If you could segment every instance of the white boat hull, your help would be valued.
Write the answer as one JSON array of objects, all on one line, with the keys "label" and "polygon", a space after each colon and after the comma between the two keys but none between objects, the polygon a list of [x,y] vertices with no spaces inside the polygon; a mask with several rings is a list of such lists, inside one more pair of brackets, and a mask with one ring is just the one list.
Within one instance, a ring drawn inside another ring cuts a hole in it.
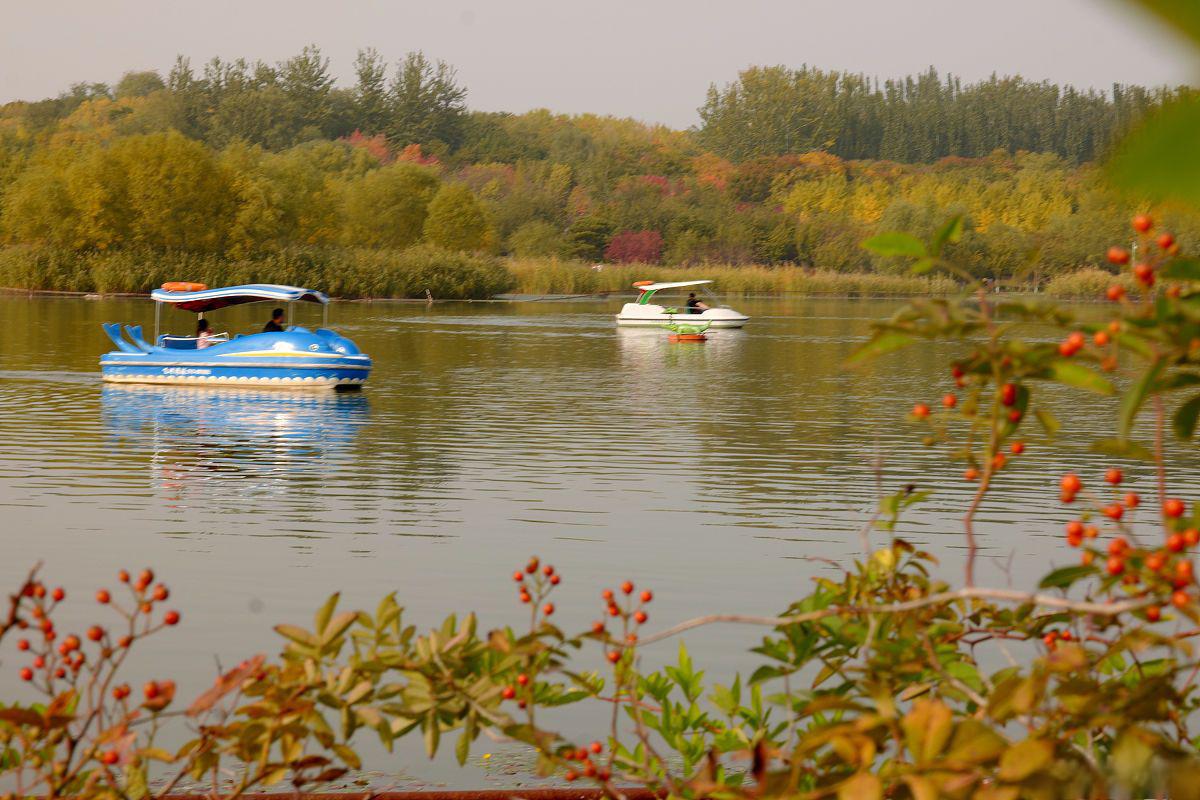
[{"label": "white boat hull", "polygon": [[699,324],[708,323],[710,328],[717,329],[741,328],[749,321],[747,316],[728,308],[710,308],[700,313],[685,313],[681,311],[674,314],[664,306],[651,304],[627,303],[616,317],[617,324],[621,326],[639,327],[660,327],[666,323]]}]

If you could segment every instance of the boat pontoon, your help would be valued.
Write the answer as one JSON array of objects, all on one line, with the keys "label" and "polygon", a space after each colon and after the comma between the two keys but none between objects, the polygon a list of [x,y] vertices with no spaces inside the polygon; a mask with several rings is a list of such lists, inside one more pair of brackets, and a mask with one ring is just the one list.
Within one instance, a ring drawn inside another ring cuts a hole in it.
[{"label": "boat pontoon", "polygon": [[289,388],[325,387],[352,388],[361,386],[368,377],[373,362],[351,340],[323,326],[314,331],[293,325],[282,331],[230,336],[222,334],[211,337],[203,348],[199,337],[159,334],[161,308],[165,304],[203,316],[210,311],[246,303],[269,301],[291,305],[297,302],[319,303],[323,306],[326,326],[329,298],[320,292],[293,286],[259,284],[213,289],[193,284],[166,284],[150,296],[156,301],[154,344],[144,341],[141,327],[106,322],[102,327],[118,349],[101,356],[102,377],[105,382]]},{"label": "boat pontoon", "polygon": [[712,280],[697,280],[695,281],[663,282],[640,281],[633,284],[641,293],[635,302],[626,303],[617,317],[617,324],[625,326],[660,326],[666,323],[708,323],[711,328],[740,328],[748,321],[748,317],[727,307],[711,307],[692,314],[686,306],[679,308],[650,303],[656,292],[668,289],[712,284]]}]

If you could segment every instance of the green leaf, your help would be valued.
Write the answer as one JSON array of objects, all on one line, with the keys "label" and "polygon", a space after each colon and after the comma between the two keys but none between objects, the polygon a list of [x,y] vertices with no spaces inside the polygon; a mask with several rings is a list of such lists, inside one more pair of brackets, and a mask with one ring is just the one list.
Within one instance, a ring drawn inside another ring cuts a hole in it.
[{"label": "green leaf", "polygon": [[1192,0],[1129,0],[1134,4],[1159,17],[1161,21],[1185,36],[1190,37],[1195,43],[1200,43],[1200,5]]},{"label": "green leaf", "polygon": [[1200,281],[1200,259],[1175,259],[1168,263],[1160,272],[1161,277],[1174,280],[1195,281]]},{"label": "green leaf", "polygon": [[1094,452],[1117,457],[1153,462],[1155,459],[1153,453],[1143,445],[1128,439],[1105,439],[1094,442],[1089,449]]},{"label": "green leaf", "polygon": [[925,274],[932,270],[937,263],[934,259],[926,257],[920,259],[911,266],[910,273],[914,275],[920,275]]},{"label": "green leaf", "polygon": [[1104,395],[1111,395],[1116,391],[1109,381],[1091,369],[1076,362],[1061,359],[1053,362],[1050,367],[1052,379],[1062,384]]},{"label": "green leaf", "polygon": [[[1200,128],[1200,99],[1190,98],[1168,104],[1146,118],[1143,123],[1126,137],[1108,165],[1109,176],[1117,186],[1135,194],[1155,200],[1175,199],[1200,208],[1200,149],[1196,145],[1197,132]],[[1195,18],[1199,13],[1200,5],[1188,0],[1139,0],[1142,4],[1167,17],[1167,8],[1183,8],[1185,4],[1191,7],[1180,19]],[[1189,33],[1196,37],[1188,24]]]},{"label": "green leaf", "polygon": [[1002,781],[1019,782],[1050,765],[1054,757],[1054,745],[1048,741],[1033,739],[1028,739],[1017,744],[1007,750],[1001,758],[998,776]]},{"label": "green leaf", "polygon": [[962,235],[964,226],[963,217],[959,215],[950,219],[937,233],[934,240],[934,252],[940,254],[945,245],[949,243],[957,243],[960,239]]},{"label": "green leaf", "polygon": [[924,244],[917,238],[909,234],[901,232],[886,232],[869,238],[861,244],[864,248],[882,256],[904,256],[918,258],[928,255]]},{"label": "green leaf", "polygon": [[283,624],[275,626],[274,630],[281,635],[291,640],[300,644],[312,647],[318,645],[318,640],[311,634],[298,626]]},{"label": "green leaf", "polygon": [[1152,363],[1127,391],[1120,402],[1118,414],[1118,430],[1120,438],[1124,439],[1128,437],[1137,415],[1144,403],[1150,391],[1164,367],[1164,362],[1159,360]]},{"label": "green leaf", "polygon": [[1183,403],[1175,412],[1172,422],[1173,428],[1178,438],[1188,440],[1193,437],[1200,412],[1200,394]]},{"label": "green leaf", "polygon": [[1047,435],[1053,438],[1060,429],[1061,425],[1057,418],[1048,410],[1041,408],[1037,408],[1034,413]]},{"label": "green leaf", "polygon": [[331,595],[317,613],[315,619],[314,631],[324,631],[340,599],[340,592]]},{"label": "green leaf", "polygon": [[846,361],[847,366],[857,365],[884,354],[898,350],[913,344],[916,340],[914,336],[896,331],[888,331],[876,335],[853,353]]},{"label": "green leaf", "polygon": [[867,772],[860,772],[850,777],[839,786],[837,792],[837,800],[880,800],[883,796],[883,787],[879,778]]},{"label": "green leaf", "polygon": [[1091,566],[1076,565],[1057,569],[1044,576],[1038,585],[1040,589],[1059,588],[1067,588],[1079,580],[1098,573],[1097,567]]}]

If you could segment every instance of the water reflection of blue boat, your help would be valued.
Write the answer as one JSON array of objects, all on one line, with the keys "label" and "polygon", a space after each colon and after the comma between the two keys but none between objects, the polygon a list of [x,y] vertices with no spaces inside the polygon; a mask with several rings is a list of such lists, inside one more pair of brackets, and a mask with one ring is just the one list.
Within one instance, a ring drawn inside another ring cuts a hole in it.
[{"label": "water reflection of blue boat", "polygon": [[322,485],[340,465],[353,459],[353,446],[360,428],[367,422],[369,409],[366,397],[360,393],[292,392],[252,389],[105,384],[101,392],[102,420],[112,446],[143,455],[148,459],[152,484],[164,491],[173,506],[183,501],[208,503],[219,498],[225,509],[237,509],[237,498],[286,497],[288,508],[320,507],[320,494],[308,491],[315,485]]},{"label": "water reflection of blue boat", "polygon": [[272,450],[271,443],[304,448],[323,448],[350,444],[367,418],[369,407],[363,394],[305,393],[283,393],[258,389],[179,387],[140,385],[107,385],[102,388],[101,399],[105,430],[120,438],[138,438],[153,436],[157,445],[168,439],[180,446],[208,447],[218,440],[223,448],[246,443]]},{"label": "water reflection of blue boat", "polygon": [[293,388],[357,388],[367,381],[372,361],[349,339],[325,327],[312,331],[295,325],[283,330],[246,335],[202,337],[159,335],[160,312],[163,304],[199,314],[244,303],[270,301],[291,305],[297,302],[319,303],[327,309],[329,298],[322,293],[298,287],[259,284],[207,290],[200,284],[166,284],[151,294],[156,303],[154,344],[144,341],[140,327],[110,323],[102,326],[118,350],[104,354],[100,361],[103,380],[110,383]]}]

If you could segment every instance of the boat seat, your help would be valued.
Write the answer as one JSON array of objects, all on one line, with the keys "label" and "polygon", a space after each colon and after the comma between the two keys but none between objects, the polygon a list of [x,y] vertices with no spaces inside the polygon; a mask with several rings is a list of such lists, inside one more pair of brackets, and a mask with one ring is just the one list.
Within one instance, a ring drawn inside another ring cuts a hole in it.
[{"label": "boat seat", "polygon": [[198,337],[181,337],[177,336],[163,335],[160,339],[160,346],[168,349],[191,350],[197,349]]}]

